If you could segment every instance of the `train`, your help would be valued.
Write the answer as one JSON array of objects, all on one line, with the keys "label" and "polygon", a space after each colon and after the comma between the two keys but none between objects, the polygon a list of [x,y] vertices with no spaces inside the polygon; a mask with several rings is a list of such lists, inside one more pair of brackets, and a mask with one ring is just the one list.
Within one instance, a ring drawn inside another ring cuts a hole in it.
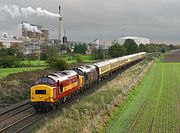
[{"label": "train", "polygon": [[134,54],[125,56],[107,60],[99,62],[93,64],[89,64],[82,66],[76,67],[70,70],[58,71],[57,72],[42,76],[35,81],[33,86],[30,89],[30,102],[34,109],[38,112],[47,112],[52,110],[69,99],[78,94],[84,92],[84,90],[89,89],[94,87],[91,87],[97,84],[98,84],[115,73],[134,63],[142,60],[146,57],[146,53],[144,52]]}]

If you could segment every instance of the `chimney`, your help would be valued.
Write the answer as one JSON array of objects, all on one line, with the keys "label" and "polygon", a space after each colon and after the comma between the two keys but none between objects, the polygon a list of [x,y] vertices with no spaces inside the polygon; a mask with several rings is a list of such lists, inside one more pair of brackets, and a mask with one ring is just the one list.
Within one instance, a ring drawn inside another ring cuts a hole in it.
[{"label": "chimney", "polygon": [[59,15],[60,13],[59,22],[59,39],[61,44],[63,44],[63,40],[64,32],[63,22],[61,10],[61,6],[59,6]]}]

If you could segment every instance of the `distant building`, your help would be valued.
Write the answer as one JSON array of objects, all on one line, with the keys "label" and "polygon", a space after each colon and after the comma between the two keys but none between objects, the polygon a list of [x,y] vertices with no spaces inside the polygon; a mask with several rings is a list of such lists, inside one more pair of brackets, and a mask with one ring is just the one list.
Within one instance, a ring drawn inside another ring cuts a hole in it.
[{"label": "distant building", "polygon": [[34,31],[30,29],[32,27],[28,28],[27,27],[23,25],[24,23],[27,24],[26,22],[22,22],[22,34],[22,38],[26,38],[31,40],[31,42],[38,42],[38,41],[42,42],[47,43],[49,39],[49,30],[42,27],[43,26],[32,24],[28,24],[31,26],[37,28],[37,30],[34,30]]},{"label": "distant building", "polygon": [[15,38],[0,38],[0,49],[1,47],[8,48],[12,47],[17,48],[21,48],[23,45],[23,41],[14,39]]},{"label": "distant building", "polygon": [[97,39],[95,39],[95,40],[89,43],[89,48],[92,49],[109,49],[109,46],[110,48],[113,44],[113,42],[111,41],[101,41]]},{"label": "distant building", "polygon": [[142,44],[150,44],[150,39],[142,37],[123,37],[118,39],[118,43],[123,45],[125,41],[125,40],[130,39],[134,40],[135,41],[137,45]]},{"label": "distant building", "polygon": [[31,54],[35,55],[39,55],[37,54],[41,53],[41,51],[40,46],[33,44],[25,44],[25,45],[22,49],[23,54],[26,55],[33,55]]}]

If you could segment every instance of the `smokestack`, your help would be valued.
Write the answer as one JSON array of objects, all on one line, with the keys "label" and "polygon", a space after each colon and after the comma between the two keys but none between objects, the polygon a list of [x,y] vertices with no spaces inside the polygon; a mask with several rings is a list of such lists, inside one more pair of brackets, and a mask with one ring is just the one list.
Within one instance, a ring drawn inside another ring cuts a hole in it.
[{"label": "smokestack", "polygon": [[61,15],[61,6],[59,6],[59,15]]},{"label": "smokestack", "polygon": [[63,22],[61,10],[61,6],[59,6],[59,16],[60,14],[59,21],[59,39],[61,44],[63,44],[63,40],[64,32]]}]

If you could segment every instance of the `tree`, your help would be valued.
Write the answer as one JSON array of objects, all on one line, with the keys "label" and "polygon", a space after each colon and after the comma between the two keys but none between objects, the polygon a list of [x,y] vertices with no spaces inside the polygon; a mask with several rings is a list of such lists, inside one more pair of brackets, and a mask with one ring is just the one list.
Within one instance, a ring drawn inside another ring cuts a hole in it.
[{"label": "tree", "polygon": [[146,46],[144,44],[140,44],[139,47],[139,52],[145,52],[146,50]]},{"label": "tree", "polygon": [[20,63],[18,59],[14,56],[3,56],[5,57],[0,57],[0,68],[6,68],[19,67],[20,65]]},{"label": "tree", "polygon": [[0,50],[0,54],[1,58],[3,56],[18,56],[16,55],[20,54],[19,50],[14,48],[1,48]]},{"label": "tree", "polygon": [[74,48],[74,52],[80,54],[85,54],[87,49],[87,48],[86,44],[81,44],[77,45],[77,43]]},{"label": "tree", "polygon": [[60,50],[66,50],[67,48],[68,47],[64,44],[61,44],[60,46]]},{"label": "tree", "polygon": [[18,49],[12,48],[1,48],[0,51],[0,68],[4,68],[19,67],[20,65],[20,64],[19,60],[22,59],[22,54]]},{"label": "tree", "polygon": [[135,40],[130,39],[126,39],[124,43],[124,46],[127,50],[127,54],[133,54],[138,52],[138,45],[133,41]]},{"label": "tree", "polygon": [[161,52],[164,53],[166,53],[166,49],[164,48],[162,48]]},{"label": "tree", "polygon": [[47,61],[47,62],[51,68],[61,71],[68,69],[69,69],[70,65],[66,62],[68,61],[66,61],[60,57],[56,56],[56,57],[49,58]]},{"label": "tree", "polygon": [[58,49],[55,47],[51,46],[46,46],[45,49],[46,50],[42,53],[41,58],[41,59],[46,60],[50,58],[52,58],[58,55]]},{"label": "tree", "polygon": [[117,43],[116,43],[109,48],[109,53],[108,54],[113,58],[119,57],[125,55],[126,53],[126,48],[124,46]]},{"label": "tree", "polygon": [[169,48],[172,50],[176,49],[176,48],[172,43],[171,45],[170,43]]}]

